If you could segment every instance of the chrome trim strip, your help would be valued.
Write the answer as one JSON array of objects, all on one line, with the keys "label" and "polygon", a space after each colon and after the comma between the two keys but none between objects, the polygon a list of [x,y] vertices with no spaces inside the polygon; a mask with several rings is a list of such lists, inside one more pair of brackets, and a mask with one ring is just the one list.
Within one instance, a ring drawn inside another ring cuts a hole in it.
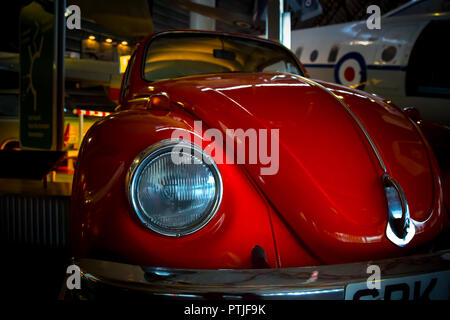
[{"label": "chrome trim strip", "polygon": [[148,102],[150,101],[150,97],[138,97],[140,98],[136,98],[128,100],[127,103],[145,102],[149,103]]},{"label": "chrome trim strip", "polygon": [[316,82],[298,75],[294,75],[297,77],[325,91],[334,97],[345,109],[352,117],[358,125],[365,136],[377,158],[380,165],[384,173],[388,172],[387,171],[385,164],[382,158],[380,153],[377,148],[373,140],[361,122],[358,118],[348,106],[335,94],[324,86]]},{"label": "chrome trim strip", "polygon": [[152,105],[150,104],[153,97],[163,96],[169,99],[169,103],[170,103],[170,99],[169,95],[165,92],[157,92],[159,93],[155,93],[148,96],[139,97],[132,99],[129,100],[128,103],[146,103],[145,107],[148,109],[152,107]]}]

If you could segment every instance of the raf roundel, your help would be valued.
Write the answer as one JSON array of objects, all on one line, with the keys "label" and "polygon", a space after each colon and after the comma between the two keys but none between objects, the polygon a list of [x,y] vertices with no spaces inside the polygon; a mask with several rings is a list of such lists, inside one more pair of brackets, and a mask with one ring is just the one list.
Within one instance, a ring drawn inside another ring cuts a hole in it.
[{"label": "raf roundel", "polygon": [[355,52],[352,52],[345,55],[340,59],[336,65],[335,70],[335,82],[343,85],[358,89],[364,89],[367,79],[367,71],[366,64],[364,58],[360,54]]}]

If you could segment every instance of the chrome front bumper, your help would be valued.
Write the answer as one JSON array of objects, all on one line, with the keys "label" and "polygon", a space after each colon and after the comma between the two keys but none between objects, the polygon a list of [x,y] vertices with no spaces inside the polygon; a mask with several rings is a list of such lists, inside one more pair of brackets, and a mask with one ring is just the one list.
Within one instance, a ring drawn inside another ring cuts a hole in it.
[{"label": "chrome front bumper", "polygon": [[81,259],[75,263],[79,266],[81,273],[81,288],[78,292],[79,296],[87,299],[110,298],[163,297],[179,299],[319,299],[340,300],[345,298],[346,287],[350,284],[365,283],[370,275],[366,272],[369,265],[379,265],[381,272],[381,281],[386,280],[428,274],[450,270],[450,249],[430,254],[410,256],[393,259],[346,264],[291,268],[232,270],[228,269],[210,270],[177,269],[154,267],[147,267],[90,259]]}]

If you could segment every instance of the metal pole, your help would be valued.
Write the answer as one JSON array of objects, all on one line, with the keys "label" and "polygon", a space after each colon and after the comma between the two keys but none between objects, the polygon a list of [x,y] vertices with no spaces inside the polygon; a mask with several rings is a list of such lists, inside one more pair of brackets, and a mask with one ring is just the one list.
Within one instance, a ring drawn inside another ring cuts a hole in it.
[{"label": "metal pole", "polygon": [[266,31],[267,38],[278,41],[290,49],[291,43],[291,19],[290,12],[285,12],[284,0],[268,0],[267,8]]},{"label": "metal pole", "polygon": [[[216,28],[216,20],[213,19],[200,14],[195,12],[190,12],[190,28],[196,30],[209,30],[214,31]],[[191,2],[195,3],[212,7],[216,7],[216,0],[194,0]]]},{"label": "metal pole", "polygon": [[78,146],[78,150],[81,146],[81,144],[83,136],[83,130],[84,120],[84,116],[82,112],[80,112],[79,117],[79,129]]},{"label": "metal pole", "polygon": [[57,137],[56,141],[57,145],[57,150],[62,150],[64,146],[64,108],[65,70],[64,59],[65,61],[65,18],[66,0],[56,0],[55,6],[56,16],[56,23],[55,27],[56,37],[56,63],[56,106],[57,110],[56,115],[57,130],[56,131]]},{"label": "metal pole", "polygon": [[281,13],[280,8],[280,0],[268,0],[267,7],[266,31],[266,32],[268,39],[270,39],[280,41],[280,17]]}]

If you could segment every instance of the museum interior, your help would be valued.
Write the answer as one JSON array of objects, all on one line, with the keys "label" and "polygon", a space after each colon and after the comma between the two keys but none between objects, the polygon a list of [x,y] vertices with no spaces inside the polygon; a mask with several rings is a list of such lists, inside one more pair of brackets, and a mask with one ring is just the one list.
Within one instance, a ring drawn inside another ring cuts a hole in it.
[{"label": "museum interior", "polygon": [[[140,293],[153,297],[232,299],[310,298],[341,299],[377,298],[382,299],[449,299],[450,275],[449,225],[450,209],[450,68],[447,41],[450,30],[450,0],[19,0],[3,2],[0,14],[0,236],[2,290],[14,299],[71,300],[101,299]],[[368,260],[381,269],[381,287],[366,287]],[[177,147],[174,131],[182,138],[197,135],[198,124],[203,125],[203,137]],[[178,152],[194,163],[172,163]],[[205,145],[207,131],[214,137],[214,144]],[[233,151],[223,150],[231,134]]]}]

